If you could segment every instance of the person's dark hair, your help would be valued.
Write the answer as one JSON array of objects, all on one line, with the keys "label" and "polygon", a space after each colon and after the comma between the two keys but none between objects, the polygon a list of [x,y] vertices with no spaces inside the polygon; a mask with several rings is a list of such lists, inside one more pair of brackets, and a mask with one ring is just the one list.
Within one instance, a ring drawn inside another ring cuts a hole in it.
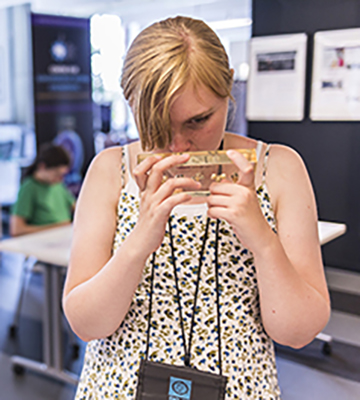
[{"label": "person's dark hair", "polygon": [[34,161],[26,170],[24,174],[24,177],[32,176],[37,169],[39,164],[43,163],[47,168],[53,168],[61,166],[70,166],[70,158],[67,152],[63,147],[55,145],[51,143],[44,143],[40,148]]}]

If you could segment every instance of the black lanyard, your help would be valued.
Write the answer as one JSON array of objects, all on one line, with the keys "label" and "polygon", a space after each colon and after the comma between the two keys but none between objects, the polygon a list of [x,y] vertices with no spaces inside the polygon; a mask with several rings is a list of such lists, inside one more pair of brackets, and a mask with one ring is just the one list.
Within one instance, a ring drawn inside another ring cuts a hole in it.
[{"label": "black lanyard", "polygon": [[[183,340],[183,344],[185,353],[184,362],[185,366],[190,367],[191,349],[192,340],[195,322],[196,307],[201,275],[201,269],[203,261],[203,257],[209,229],[210,219],[207,218],[201,249],[199,255],[197,280],[196,284],[190,329],[189,342],[188,347],[186,343],[184,325],[180,295],[180,291],[175,258],[175,250],[173,240],[171,222],[171,216],[168,221],[168,225],[172,260],[174,271],[174,276],[177,294],[176,298],[178,303],[180,322]],[[219,375],[222,375],[221,340],[220,317],[220,300],[218,264],[218,254],[219,230],[220,220],[216,220],[215,250],[214,261],[215,266],[216,288],[217,317],[218,337]],[[149,305],[147,338],[146,347],[146,352],[145,356],[147,361],[148,357],[150,338],[151,319],[152,313],[152,301],[154,281],[154,270],[156,255],[154,251],[151,262],[152,268],[151,272],[150,293]]]}]

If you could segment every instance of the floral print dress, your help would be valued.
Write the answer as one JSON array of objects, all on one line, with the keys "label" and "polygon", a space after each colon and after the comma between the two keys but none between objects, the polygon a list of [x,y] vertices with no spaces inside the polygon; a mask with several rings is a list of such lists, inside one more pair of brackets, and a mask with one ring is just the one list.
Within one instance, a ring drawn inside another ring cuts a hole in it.
[{"label": "floral print dress", "polygon": [[[280,392],[278,384],[273,343],[264,330],[261,320],[256,272],[253,255],[242,245],[228,223],[221,221],[219,231],[219,272],[222,345],[222,371],[228,378],[226,400],[240,399],[255,400],[280,400]],[[135,400],[139,362],[145,356],[151,266],[150,257],[146,264],[141,281],[138,286],[128,313],[118,329],[109,337],[88,342],[83,368],[75,400],[97,400],[110,399]],[[156,254],[152,317],[149,358],[154,361],[183,365],[184,353],[169,240],[168,230],[163,242]],[[181,295],[186,341],[188,340],[198,265],[198,258],[206,222],[206,204],[176,206],[172,213],[172,230]],[[202,268],[191,353],[191,365],[201,370],[218,373],[217,311],[216,302],[214,255],[216,221],[211,219]],[[113,248],[117,249],[130,233],[136,224],[139,210],[139,199],[135,182],[131,180],[122,192],[119,202],[117,227]],[[265,180],[269,145],[264,158],[262,182],[257,192],[262,211],[270,226],[275,230],[275,219]],[[125,175],[127,167],[124,162],[122,170]]]}]

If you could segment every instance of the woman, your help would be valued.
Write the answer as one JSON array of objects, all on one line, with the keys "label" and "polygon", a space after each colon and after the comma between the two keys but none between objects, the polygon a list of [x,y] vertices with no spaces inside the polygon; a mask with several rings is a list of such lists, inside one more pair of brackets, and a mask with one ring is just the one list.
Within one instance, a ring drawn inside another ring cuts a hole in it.
[{"label": "woman", "polygon": [[[122,79],[124,94],[132,109],[141,140],[123,148],[112,148],[99,153],[88,172],[76,212],[73,246],[63,301],[65,312],[74,331],[84,340],[89,342],[76,399],[135,398],[139,365],[145,355],[152,252],[156,252],[149,358],[154,361],[182,365],[184,357],[183,340],[179,325],[177,295],[174,279],[171,252],[173,247],[179,276],[186,342],[188,340],[197,274],[198,254],[203,240],[206,221],[210,216],[209,239],[206,243],[197,306],[190,364],[200,370],[218,372],[217,317],[213,266],[215,219],[221,219],[219,233],[219,269],[223,372],[228,378],[226,399],[276,399],[280,398],[272,340],[297,349],[310,342],[325,325],[329,316],[329,302],[318,239],[316,207],[310,181],[300,157],[289,148],[277,145],[266,146],[255,140],[224,132],[233,74],[223,47],[214,32],[202,21],[177,16],[155,24],[141,32],[130,47],[125,60]],[[181,188],[198,189],[200,184],[189,178],[162,179],[166,169],[187,162],[189,155],[175,155],[162,159],[156,153],[215,150],[222,146],[238,169],[239,179],[236,183],[225,181],[211,184],[209,197],[192,197]],[[230,150],[237,148],[257,149],[258,163],[256,170],[238,153]],[[136,166],[137,155],[145,150],[153,155]]]},{"label": "woman", "polygon": [[64,175],[68,172],[70,161],[69,157],[65,150],[61,147],[50,144],[44,144],[40,149],[32,165],[27,169],[19,191],[17,200],[12,209],[12,214],[10,220],[10,235],[16,236],[35,232],[71,223],[72,214],[75,204],[75,199],[65,187],[62,182]]}]

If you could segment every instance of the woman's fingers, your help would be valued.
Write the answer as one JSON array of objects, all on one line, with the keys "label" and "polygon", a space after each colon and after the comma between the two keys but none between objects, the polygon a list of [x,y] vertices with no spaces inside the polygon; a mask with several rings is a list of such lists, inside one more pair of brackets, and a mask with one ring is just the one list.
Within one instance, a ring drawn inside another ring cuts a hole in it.
[{"label": "woman's fingers", "polygon": [[239,189],[238,185],[234,185],[234,184],[227,181],[221,181],[223,182],[216,183],[212,183],[210,186],[210,191],[211,195],[214,195],[214,199],[216,194],[220,196],[216,196],[217,199],[221,196],[226,196],[224,197],[235,195],[238,193]]},{"label": "woman's fingers", "polygon": [[201,184],[195,181],[191,178],[171,178],[161,185],[161,186],[157,192],[154,196],[154,200],[160,202],[166,198],[173,195],[175,193],[186,190],[187,191],[193,191],[201,189]]},{"label": "woman's fingers", "polygon": [[164,158],[155,155],[147,158],[134,169],[133,173],[136,181],[141,191],[148,189],[152,192],[154,192],[158,189],[162,182],[165,171],[171,168],[184,163],[189,159],[189,154],[183,154],[181,155],[174,155]]},{"label": "woman's fingers", "polygon": [[166,217],[167,219],[174,207],[181,204],[182,204],[191,199],[191,195],[186,192],[182,192],[168,197],[162,202],[161,207],[162,211]]},{"label": "woman's fingers", "polygon": [[224,192],[217,194],[216,195],[214,191],[211,191],[211,195],[207,197],[207,203],[209,207],[228,207],[231,205],[232,201],[231,194],[229,193],[224,193]]},{"label": "woman's fingers", "polygon": [[155,156],[148,157],[134,168],[133,173],[134,178],[141,192],[145,189],[147,180],[150,172],[153,166],[154,165],[161,160],[160,156],[153,155]]},{"label": "woman's fingers", "polygon": [[189,154],[183,154],[181,155],[173,155],[165,158],[160,161],[153,166],[148,179],[146,187],[149,191],[154,192],[158,190],[163,181],[163,177],[166,170],[170,169],[185,162],[189,159]]},{"label": "woman's fingers", "polygon": [[224,207],[212,207],[208,209],[207,213],[208,217],[212,218],[213,219],[218,219],[226,221],[227,221],[230,225],[232,221],[230,221],[228,209]]},{"label": "woman's fingers", "polygon": [[258,199],[255,191],[250,188],[243,185],[224,182],[220,183],[215,183],[210,186],[210,196],[208,196],[207,201],[209,208],[209,215],[213,218],[218,218],[227,220],[230,224],[235,222],[238,217],[242,215],[246,215],[254,209],[254,203],[256,208],[258,205]]},{"label": "woman's fingers", "polygon": [[226,154],[232,161],[237,167],[239,171],[239,178],[236,184],[239,184],[250,188],[254,188],[254,168],[252,164],[248,162],[244,156],[238,152],[234,150],[228,150]]}]

